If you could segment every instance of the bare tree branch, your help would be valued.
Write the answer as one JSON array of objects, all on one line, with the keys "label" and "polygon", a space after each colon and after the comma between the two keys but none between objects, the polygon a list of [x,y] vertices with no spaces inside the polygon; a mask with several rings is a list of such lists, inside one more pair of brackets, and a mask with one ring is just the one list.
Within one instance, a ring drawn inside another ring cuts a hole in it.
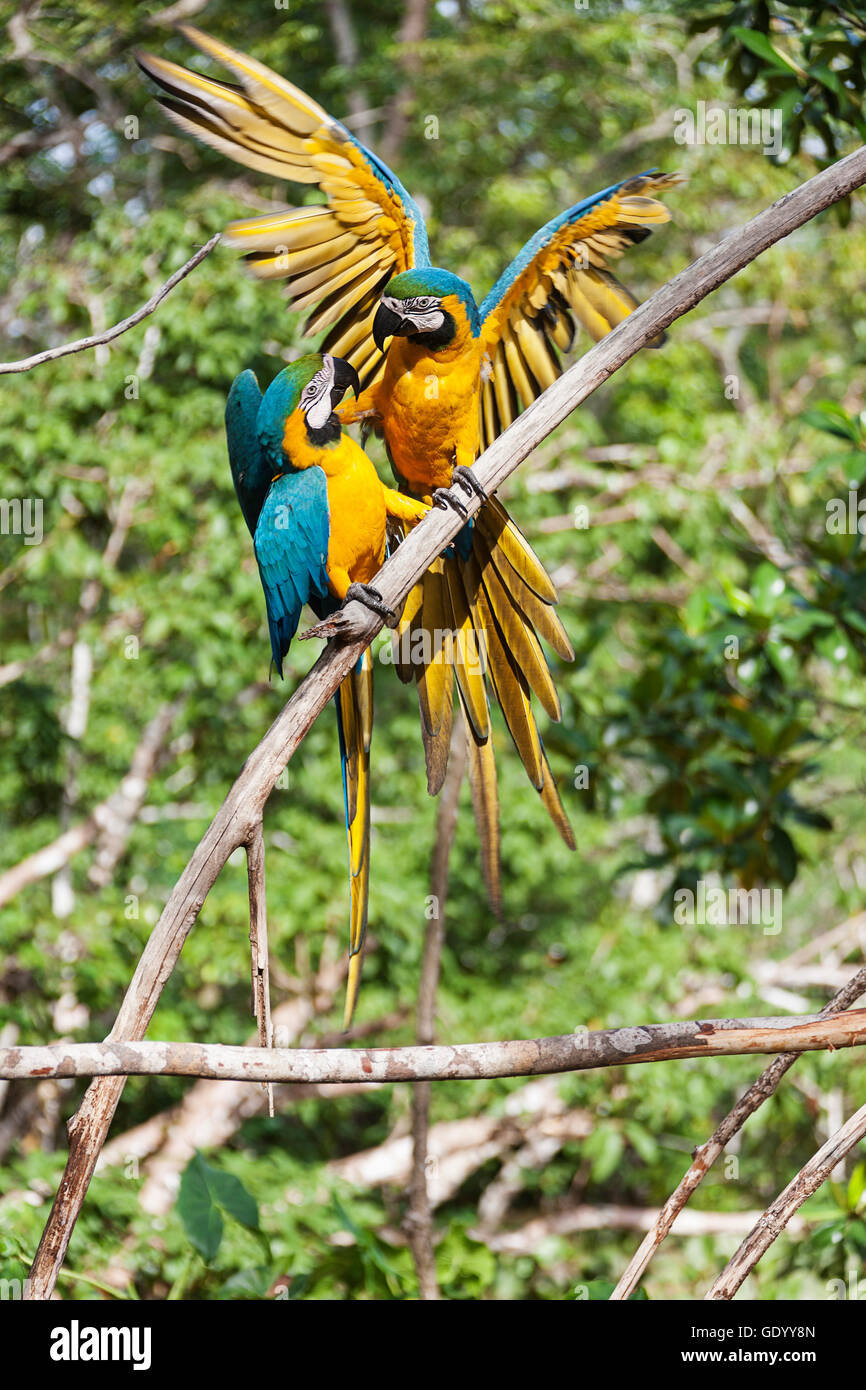
[{"label": "bare tree branch", "polygon": [[[866,147],[861,147],[788,194],[701,257],[638,308],[561,377],[506,430],[481,457],[474,470],[486,491],[494,491],[557,425],[638,350],[770,246],[866,182]],[[144,1035],[160,995],[209,890],[230,854],[247,839],[281,770],[382,623],[355,602],[344,609],[342,619],[352,638],[328,647],[250,757],[184,871],[148,941],[109,1039],[135,1041]],[[101,1149],[123,1088],[123,1076],[114,1075],[94,1081],[69,1126],[70,1156],[31,1270],[27,1296],[36,1301],[50,1296]],[[461,528],[465,519],[450,509],[432,509],[386,562],[375,582],[387,607],[397,610],[409,589]],[[465,505],[470,516],[478,509],[479,499],[473,496]]]},{"label": "bare tree branch", "polygon": [[864,1105],[817,1152],[762,1215],[705,1296],[707,1300],[730,1300],[765,1252],[786,1226],[796,1211],[832,1174],[835,1167],[866,1135],[866,1105]]},{"label": "bare tree branch", "polygon": [[172,1075],[283,1083],[408,1082],[538,1075],[713,1056],[809,1051],[857,1047],[866,1043],[866,1008],[823,1019],[816,1015],[787,1018],[721,1019],[644,1025],[526,1040],[372,1049],[264,1049],[212,1044],[161,1042],[128,1042],[115,1037],[103,1043],[64,1043],[8,1048],[0,1052],[0,1079],[89,1076],[120,1079],[128,1075]]},{"label": "bare tree branch", "polygon": [[75,353],[91,349],[111,342],[152,314],[169,293],[213,250],[221,239],[221,234],[217,233],[202,247],[159,288],[144,305],[130,316],[106,331],[40,352],[30,357],[12,362],[0,363],[0,374],[22,373],[50,361]]},{"label": "bare tree branch", "polygon": [[397,60],[404,73],[404,85],[389,104],[382,141],[382,155],[387,162],[394,163],[405,138],[408,127],[410,109],[413,98],[413,79],[420,67],[420,58],[417,47],[426,36],[431,0],[406,0],[404,17],[397,35],[397,42],[403,49]]},{"label": "bare tree branch", "polygon": [[[260,1048],[272,1048],[274,1044],[271,1012],[265,870],[265,856],[262,823],[260,819],[253,828],[246,845],[250,919],[252,1012],[257,1024],[259,1044]],[[269,1117],[274,1115],[273,1086],[266,1082],[266,1089]]]}]

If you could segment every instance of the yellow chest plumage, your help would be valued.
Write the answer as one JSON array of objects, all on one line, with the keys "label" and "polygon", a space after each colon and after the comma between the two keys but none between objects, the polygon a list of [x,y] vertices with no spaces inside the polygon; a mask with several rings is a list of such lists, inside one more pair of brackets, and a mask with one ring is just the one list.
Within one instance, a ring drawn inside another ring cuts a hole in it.
[{"label": "yellow chest plumage", "polygon": [[453,346],[433,352],[405,338],[394,338],[389,348],[384,375],[377,391],[377,406],[383,419],[385,438],[394,466],[414,491],[427,495],[436,487],[450,485],[454,463],[471,466],[478,450],[482,344],[467,332],[458,334]]},{"label": "yellow chest plumage", "polygon": [[302,414],[298,411],[287,420],[283,442],[285,451],[295,468],[320,467],[326,475],[330,529],[327,568],[334,592],[342,598],[345,592],[344,575],[352,582],[367,583],[374,576],[384,560],[386,533],[386,503],[385,492],[372,463],[362,448],[345,432],[334,445],[317,446],[310,441]]}]

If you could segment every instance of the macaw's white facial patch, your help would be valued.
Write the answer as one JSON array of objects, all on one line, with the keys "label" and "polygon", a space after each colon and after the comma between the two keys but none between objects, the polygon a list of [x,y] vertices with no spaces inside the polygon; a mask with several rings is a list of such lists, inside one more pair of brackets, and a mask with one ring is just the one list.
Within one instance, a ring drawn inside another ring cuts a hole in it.
[{"label": "macaw's white facial patch", "polygon": [[385,306],[404,320],[410,323],[414,332],[421,333],[435,332],[442,327],[445,320],[440,299],[434,296],[418,296],[403,300],[384,294],[382,302]]},{"label": "macaw's white facial patch", "polygon": [[324,428],[328,421],[332,412],[331,392],[334,384],[335,369],[332,356],[326,354],[323,359],[323,367],[315,374],[302,393],[300,403],[309,428],[315,431]]}]

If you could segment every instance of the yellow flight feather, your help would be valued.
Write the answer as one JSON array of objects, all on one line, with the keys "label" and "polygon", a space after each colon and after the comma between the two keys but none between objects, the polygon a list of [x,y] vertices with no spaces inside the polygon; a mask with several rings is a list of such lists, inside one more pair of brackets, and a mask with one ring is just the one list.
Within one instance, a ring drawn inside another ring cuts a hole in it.
[{"label": "yellow flight feather", "polygon": [[426,650],[422,649],[424,659],[418,663],[416,676],[423,722],[429,735],[437,733],[443,718],[446,693],[451,687],[451,671],[447,659],[447,646],[442,635],[449,630],[446,625],[443,596],[443,560],[440,556],[426,572],[421,582],[423,587],[423,600],[419,621],[427,636]]},{"label": "yellow flight feather", "polygon": [[559,365],[553,357],[543,332],[525,319],[520,318],[514,322],[513,329],[525,360],[537,381],[542,392],[554,383],[560,373]]},{"label": "yellow flight feather", "polygon": [[499,810],[496,765],[491,733],[487,738],[478,740],[463,705],[467,744],[467,769],[474,815],[478,829],[482,872],[490,902],[496,914],[501,915],[502,900]]},{"label": "yellow flight feather", "polygon": [[415,670],[427,769],[428,790],[432,796],[438,794],[446,773],[452,723],[453,691],[451,628],[446,609],[445,597],[444,560],[441,556],[422,578],[423,600],[418,622],[424,641]]},{"label": "yellow flight feather", "polygon": [[561,717],[560,701],[535,633],[509,595],[492,560],[488,560],[482,569],[484,587],[504,644],[531,690],[535,693],[549,717],[557,722]]},{"label": "yellow flight feather", "polygon": [[415,678],[411,660],[413,632],[417,624],[423,601],[423,586],[419,582],[410,591],[405,601],[403,610],[393,635],[392,644],[395,668],[400,679],[404,684],[408,684]]},{"label": "yellow flight feather", "polygon": [[486,592],[477,558],[472,553],[466,561],[459,561],[464,579],[464,584],[476,630],[483,633],[488,663],[488,672],[508,727],[530,780],[539,792],[543,785],[540,741],[530,703],[525,679],[515,666],[500,633]]},{"label": "yellow flight feather", "polygon": [[500,354],[496,353],[493,359],[493,383],[496,402],[500,423],[503,430],[509,426],[517,416],[518,411],[513,396],[513,388],[506,371],[504,362]]},{"label": "yellow flight feather", "polygon": [[332,264],[319,265],[307,273],[294,277],[292,301],[295,308],[306,308],[317,302],[325,289],[332,294],[372,267],[381,268],[381,252],[377,249],[365,255],[362,243],[353,252],[338,259]]},{"label": "yellow flight feather", "polygon": [[248,96],[290,130],[299,134],[308,135],[330,124],[330,116],[307,95],[264,65],[190,25],[179,25],[179,30],[191,43],[236,74]]},{"label": "yellow flight feather", "polygon": [[492,496],[476,515],[475,523],[487,539],[491,547],[500,546],[507,560],[539,598],[552,605],[557,602],[557,593],[542,564],[498,498]]},{"label": "yellow flight feather", "polygon": [[446,602],[449,620],[454,634],[454,668],[465,714],[469,720],[475,737],[480,740],[486,739],[490,731],[489,709],[484,676],[484,653],[472,621],[460,571],[454,558],[446,555],[443,569],[446,585]]},{"label": "yellow flight feather", "polygon": [[503,345],[508,371],[513,382],[522,405],[525,409],[536,398],[536,392],[530,380],[522,354],[514,337],[509,329],[503,339]]},{"label": "yellow flight feather", "polygon": [[548,760],[542,748],[542,755],[544,771],[544,782],[541,792],[542,801],[561,837],[568,848],[572,850],[576,850],[576,843],[573,831],[564,810]]},{"label": "yellow flight feather", "polygon": [[369,647],[363,654],[359,669],[354,670],[343,682],[339,691],[341,719],[346,757],[345,761],[348,847],[350,874],[350,919],[349,970],[344,1017],[344,1029],[350,1025],[356,1004],[361,975],[362,954],[367,928],[370,862],[370,749],[373,713],[373,668]]},{"label": "yellow flight feather", "polygon": [[543,637],[563,660],[574,660],[574,652],[565,630],[556,614],[553,604],[541,600],[509,561],[503,547],[491,538],[491,531],[478,526],[475,545],[483,564],[485,578],[490,564],[495,568],[500,582],[515,609],[526,623],[531,624],[538,636]]},{"label": "yellow flight feather", "polygon": [[382,281],[383,275],[381,267],[377,265],[367,273],[359,276],[343,289],[327,296],[308,320],[305,329],[305,333],[315,333],[335,323],[345,311],[358,301],[371,289]]},{"label": "yellow flight feather", "polygon": [[500,545],[491,551],[491,558],[507,591],[516,607],[531,623],[538,636],[544,639],[564,661],[574,660],[574,651],[567,634],[552,604],[547,604],[540,599],[508,561]]}]

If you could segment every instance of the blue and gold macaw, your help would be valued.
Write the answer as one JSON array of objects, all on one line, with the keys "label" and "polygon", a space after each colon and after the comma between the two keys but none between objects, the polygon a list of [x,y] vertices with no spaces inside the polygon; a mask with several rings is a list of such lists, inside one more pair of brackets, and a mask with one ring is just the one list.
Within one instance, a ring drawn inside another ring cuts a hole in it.
[{"label": "blue and gold macaw", "polygon": [[[309,354],[280,372],[263,396],[253,373],[247,370],[233,382],[226,405],[226,429],[231,470],[242,513],[252,536],[266,603],[273,662],[279,674],[306,603],[322,619],[348,599],[359,598],[378,612],[384,611],[379,593],[368,585],[385,558],[387,517],[411,525],[423,515],[427,507],[382,485],[367,454],[344,432],[334,411],[348,387],[359,390],[358,374],[346,361],[328,354]],[[350,956],[344,1023],[349,1027],[357,998],[368,911],[370,856],[370,801],[369,772],[373,711],[372,658],[368,647],[335,696],[342,768],[350,876]]]},{"label": "blue and gold macaw", "polygon": [[[189,26],[180,27],[186,39],[234,73],[241,86],[220,82],[160,58],[142,54],[138,62],[164,91],[163,104],[178,126],[244,165],[296,183],[316,184],[327,201],[236,222],[228,230],[228,242],[243,250],[256,276],[289,280],[293,309],[313,309],[304,328],[310,335],[327,330],[323,349],[346,358],[358,372],[363,390],[354,403],[344,402],[339,418],[382,433],[401,491],[465,510],[450,484],[479,492],[471,467],[478,453],[558,377],[579,323],[597,340],[630,313],[637,301],[612,275],[608,264],[670,217],[654,195],[672,186],[680,177],[651,171],[612,185],[553,218],[532,237],[478,307],[469,285],[450,271],[432,267],[424,220],[416,203],[390,169],[306,94],[262,64]],[[528,774],[567,845],[575,844],[541,741],[530,700],[533,693],[553,720],[560,718],[560,705],[539,637],[566,661],[574,652],[554,609],[557,594],[543,567],[501,503],[491,496],[405,602],[399,634],[423,659],[397,662],[401,678],[417,682],[430,792],[438,792],[444,778],[451,732],[454,676],[468,732],[470,782],[482,845],[482,864],[493,903],[500,898],[498,806],[488,693],[491,687]],[[438,634],[451,631],[456,640],[442,643]]]}]

